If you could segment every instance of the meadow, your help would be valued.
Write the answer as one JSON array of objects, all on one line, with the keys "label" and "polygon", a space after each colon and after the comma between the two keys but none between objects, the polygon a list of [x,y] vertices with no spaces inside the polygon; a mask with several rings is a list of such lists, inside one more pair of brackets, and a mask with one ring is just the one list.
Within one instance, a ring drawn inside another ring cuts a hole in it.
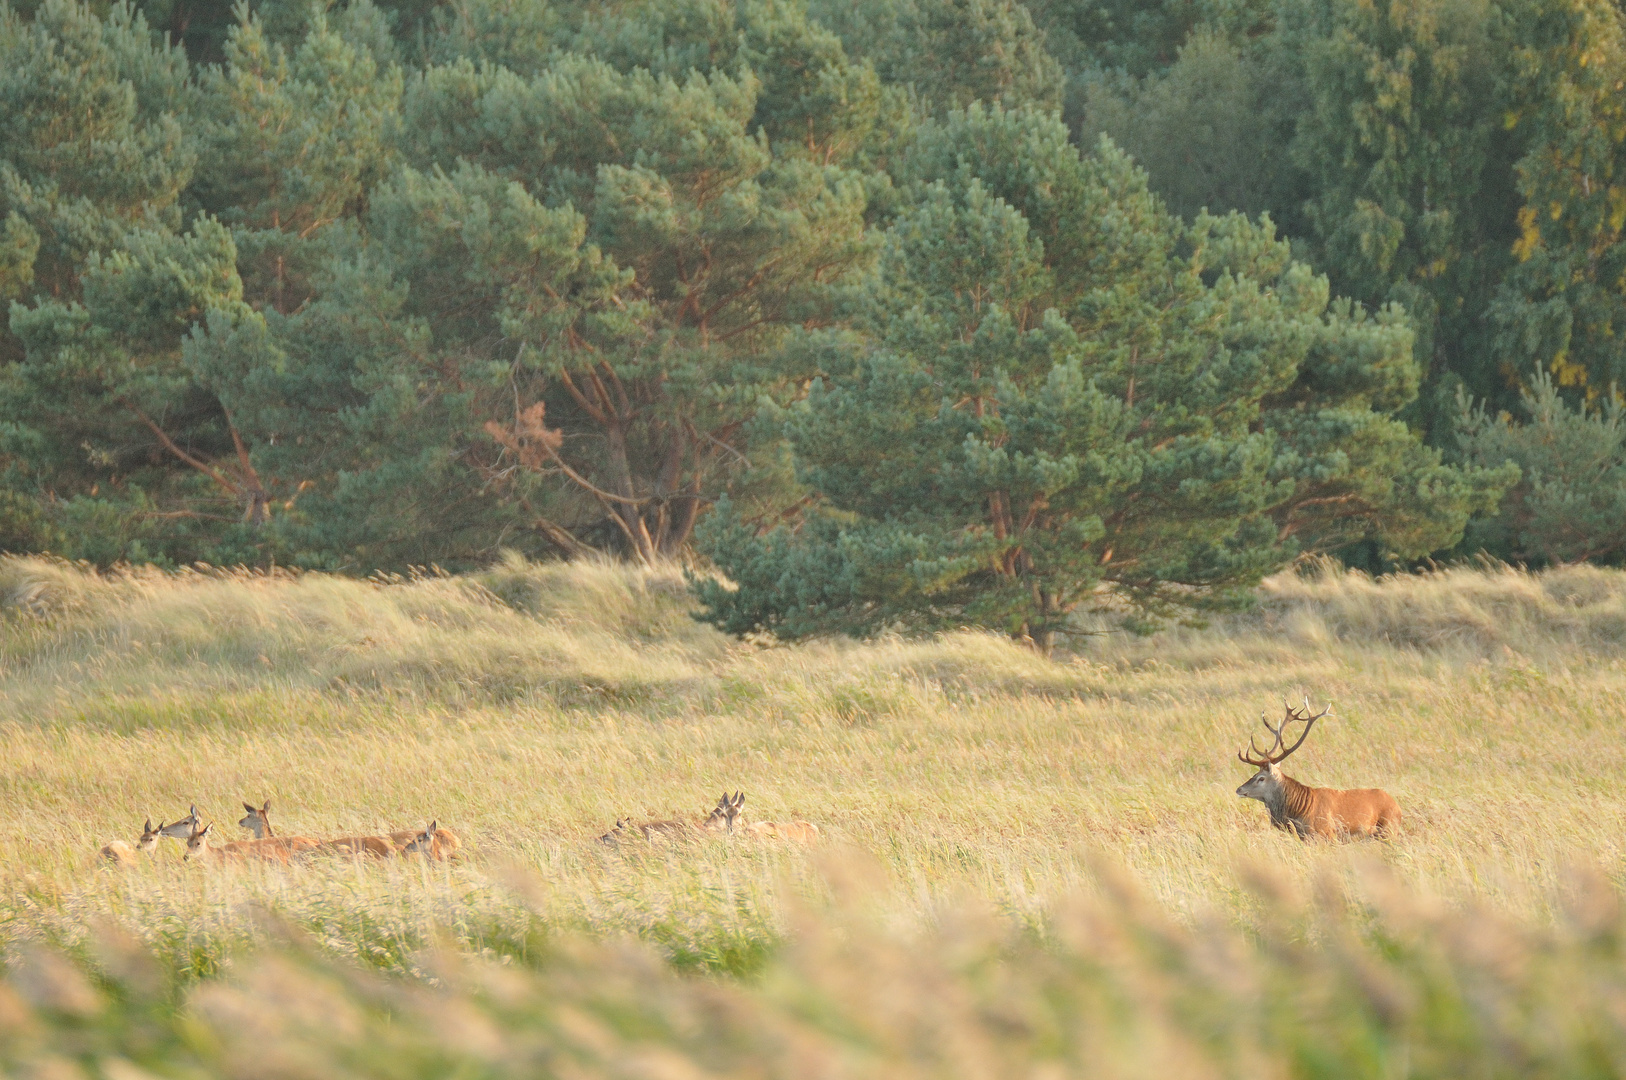
[{"label": "meadow", "polygon": [[[48,559],[0,559],[0,941],[11,972],[0,988],[0,1067],[48,1075],[384,1076],[557,1076],[1616,1075],[1626,1070],[1626,970],[1621,969],[1626,687],[1626,573],[1579,566],[1533,574],[1491,565],[1375,580],[1321,564],[1267,580],[1253,612],[1137,638],[1094,614],[1056,661],[986,633],[797,645],[733,641],[696,622],[680,571],[507,561],[477,575],[373,578],[133,570],[102,574]],[[197,806],[230,839],[245,802],[269,799],[279,830],[329,837],[440,822],[463,835],[467,858],[448,863],[313,859],[289,866],[185,864],[173,839],[132,870],[103,864],[97,848]],[[1336,706],[1285,769],[1313,785],[1387,787],[1406,813],[1401,835],[1384,843],[1305,843],[1269,827],[1264,808],[1233,793],[1251,771],[1234,754],[1286,698]],[[676,844],[594,842],[616,819],[703,815],[724,789],[746,792],[745,819],[807,819],[822,830],[818,844],[722,835]]]}]

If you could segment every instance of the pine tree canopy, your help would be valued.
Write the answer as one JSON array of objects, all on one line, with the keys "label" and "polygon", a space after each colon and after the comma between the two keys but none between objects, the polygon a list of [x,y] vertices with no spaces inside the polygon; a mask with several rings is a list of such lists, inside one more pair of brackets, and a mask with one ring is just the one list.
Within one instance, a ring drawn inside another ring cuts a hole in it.
[{"label": "pine tree canopy", "polygon": [[[1617,559],[1606,442],[1626,373],[1626,15],[1614,0],[510,0],[117,0],[0,0],[0,548],[111,563],[294,565],[360,573],[420,564],[475,567],[510,549],[532,557],[710,560],[696,580],[710,619],[734,633],[811,634],[978,624],[1049,646],[1085,609],[1112,608],[1134,624],[1244,602],[1254,582],[1306,553],[1330,552],[1375,568],[1481,551],[1524,560]],[[1597,467],[1559,470],[1526,435],[1598,439]]]},{"label": "pine tree canopy", "polygon": [[791,637],[837,629],[861,633],[896,622],[999,627],[1048,647],[1078,605],[1096,602],[1104,583],[1148,613],[1225,603],[1294,556],[1377,534],[1391,550],[1417,556],[1455,540],[1472,511],[1491,508],[1514,474],[1503,468],[1450,468],[1393,416],[1416,396],[1419,379],[1403,314],[1390,307],[1370,316],[1348,302],[1329,302],[1327,281],[1296,261],[1267,220],[1202,216],[1189,227],[1163,209],[1132,162],[1108,141],[1084,158],[1053,115],[976,107],[925,128],[902,174],[907,202],[890,223],[877,272],[856,321],[865,334],[842,333],[806,398],[764,417],[783,433],[811,502],[801,520],[765,529],[725,501],[706,525],[702,545],[738,586],[702,585],[714,621],[735,633],[764,630]]}]

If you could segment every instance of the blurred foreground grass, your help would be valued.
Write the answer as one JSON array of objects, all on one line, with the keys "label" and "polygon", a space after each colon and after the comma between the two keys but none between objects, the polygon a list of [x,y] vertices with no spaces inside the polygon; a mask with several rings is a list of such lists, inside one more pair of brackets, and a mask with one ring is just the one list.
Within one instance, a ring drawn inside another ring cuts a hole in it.
[{"label": "blurred foreground grass", "polygon": [[[156,1072],[251,1076],[742,1075],[1611,1076],[1626,1066],[1618,904],[1626,836],[1621,705],[1626,699],[1626,574],[1578,567],[1543,574],[1465,569],[1379,581],[1327,570],[1270,580],[1252,614],[1144,639],[1106,632],[1054,664],[987,634],[782,647],[732,643],[693,621],[680,576],[610,567],[501,565],[480,576],[377,581],[207,573],[95,575],[45,560],[0,561],[0,935],[13,991],[0,991],[0,1060],[26,1076],[64,1055],[115,1080]],[[269,798],[282,831],[332,836],[440,820],[463,835],[470,858],[453,864],[316,860],[288,867],[183,865],[173,840],[133,871],[99,864],[97,847],[195,803],[231,837],[244,800]],[[1269,829],[1263,809],[1232,794],[1248,771],[1233,758],[1259,711],[1301,694],[1338,703],[1288,769],[1311,784],[1388,787],[1407,814],[1402,837],[1386,844],[1305,844]],[[747,817],[813,820],[827,839],[818,845],[723,837],[678,845],[594,844],[616,817],[700,815],[726,786],[747,791]]]},{"label": "blurred foreground grass", "polygon": [[1264,869],[1252,875],[1261,918],[1248,935],[1213,920],[1190,929],[1170,922],[1111,869],[1097,871],[1098,893],[1059,904],[1044,936],[1024,933],[974,901],[947,908],[930,930],[900,933],[875,918],[849,874],[833,874],[838,901],[817,911],[792,903],[790,942],[750,981],[680,977],[651,950],[626,941],[540,936],[523,962],[439,945],[412,956],[415,979],[391,978],[333,961],[298,935],[241,958],[230,976],[185,987],[128,934],[107,928],[90,935],[81,962],[37,944],[20,947],[0,991],[0,1067],[25,1076],[310,1078],[360,1077],[891,1078],[1118,1077],[1539,1078],[1619,1076],[1626,1067],[1626,932],[1616,891],[1600,878],[1576,878],[1566,919],[1546,931],[1516,927],[1489,911],[1452,911],[1416,900],[1392,874],[1375,867],[1360,875],[1354,901],[1342,882],[1325,882],[1313,904],[1284,874]]}]

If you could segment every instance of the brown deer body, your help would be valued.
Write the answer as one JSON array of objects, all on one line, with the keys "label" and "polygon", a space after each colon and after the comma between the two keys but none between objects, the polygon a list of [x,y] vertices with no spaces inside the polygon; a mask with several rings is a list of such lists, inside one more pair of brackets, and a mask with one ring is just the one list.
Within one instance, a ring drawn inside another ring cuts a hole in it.
[{"label": "brown deer body", "polygon": [[[1262,752],[1250,741],[1249,751],[1239,751],[1238,758],[1259,771],[1237,788],[1237,795],[1265,803],[1273,827],[1291,831],[1301,838],[1315,837],[1340,840],[1351,836],[1385,838],[1393,835],[1401,820],[1400,806],[1392,796],[1380,789],[1339,789],[1310,787],[1283,773],[1278,764],[1303,744],[1315,722],[1331,711],[1331,706],[1312,717],[1307,699],[1302,714],[1288,705],[1285,719],[1274,728],[1261,716],[1261,721],[1274,737],[1272,748]],[[1303,722],[1306,728],[1292,746],[1282,750],[1285,729],[1290,722]]]},{"label": "brown deer body", "polygon": [[381,836],[355,836],[322,841],[307,837],[276,837],[268,819],[269,799],[262,807],[256,808],[244,802],[248,815],[238,823],[255,833],[256,839],[276,839],[297,850],[311,850],[382,858],[391,857],[415,836],[416,832],[403,832],[399,834],[402,838],[398,844]]},{"label": "brown deer body", "polygon": [[239,861],[250,858],[287,864],[298,850],[280,843],[275,838],[231,842],[219,847],[212,847],[207,843],[213,828],[212,822],[189,835],[184,860],[211,858],[222,861]]},{"label": "brown deer body", "polygon": [[761,837],[771,837],[788,840],[810,842],[819,839],[820,833],[817,825],[804,821],[788,821],[784,822],[762,821],[748,824],[745,828],[750,834]]},{"label": "brown deer body", "polygon": [[388,839],[380,836],[352,836],[322,842],[322,849],[358,857],[388,858],[396,855],[398,847]]}]

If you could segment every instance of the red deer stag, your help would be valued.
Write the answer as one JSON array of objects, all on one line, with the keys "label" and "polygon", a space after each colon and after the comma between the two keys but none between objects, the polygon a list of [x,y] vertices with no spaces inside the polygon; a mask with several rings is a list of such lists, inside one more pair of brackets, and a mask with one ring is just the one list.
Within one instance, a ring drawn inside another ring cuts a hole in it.
[{"label": "red deer stag", "polygon": [[[1236,789],[1239,796],[1260,800],[1267,807],[1273,827],[1291,830],[1300,837],[1345,838],[1351,836],[1388,838],[1402,819],[1398,802],[1385,791],[1372,788],[1347,790],[1309,787],[1282,772],[1277,766],[1303,744],[1315,722],[1330,712],[1332,705],[1312,717],[1307,697],[1302,713],[1287,705],[1284,720],[1273,728],[1261,714],[1261,722],[1274,738],[1272,747],[1262,753],[1250,738],[1249,751],[1238,751],[1239,760],[1258,769],[1257,773]],[[1291,722],[1304,722],[1304,730],[1290,747],[1283,749],[1284,732]]]}]

